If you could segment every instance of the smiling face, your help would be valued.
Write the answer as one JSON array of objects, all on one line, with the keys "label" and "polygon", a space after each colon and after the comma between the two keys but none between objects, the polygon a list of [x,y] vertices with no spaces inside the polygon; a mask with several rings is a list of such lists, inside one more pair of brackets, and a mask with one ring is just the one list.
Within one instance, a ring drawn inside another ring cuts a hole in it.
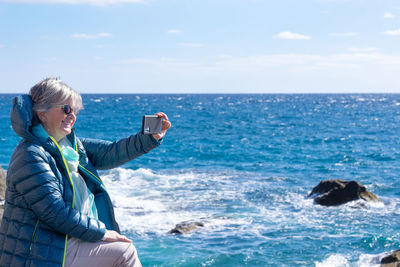
[{"label": "smiling face", "polygon": [[[55,138],[57,142],[59,141],[67,135],[71,133],[74,124],[76,120],[77,116],[74,111],[69,114],[64,114],[63,107],[57,106],[58,107],[53,107],[47,111],[42,112],[38,112],[38,115],[44,128],[49,135]],[[71,105],[71,103],[62,103],[67,104]]]},{"label": "smiling face", "polygon": [[[79,93],[78,93],[66,84],[57,78],[50,77],[41,81],[32,87],[29,94],[32,99],[33,105],[32,109],[36,114],[41,124],[48,134],[56,139],[56,141],[59,141],[67,135],[71,133],[79,111],[83,109],[82,99]],[[71,107],[73,112],[69,113],[71,110],[68,108]]]}]

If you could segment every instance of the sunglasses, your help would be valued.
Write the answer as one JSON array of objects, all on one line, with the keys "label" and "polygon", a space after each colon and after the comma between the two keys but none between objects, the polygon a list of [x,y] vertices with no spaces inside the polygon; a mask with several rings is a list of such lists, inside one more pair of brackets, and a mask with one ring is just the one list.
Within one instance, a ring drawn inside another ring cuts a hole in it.
[{"label": "sunglasses", "polygon": [[67,105],[56,105],[53,107],[62,107],[63,112],[67,115],[72,114],[70,113],[74,111],[73,110],[70,105],[66,104]]}]

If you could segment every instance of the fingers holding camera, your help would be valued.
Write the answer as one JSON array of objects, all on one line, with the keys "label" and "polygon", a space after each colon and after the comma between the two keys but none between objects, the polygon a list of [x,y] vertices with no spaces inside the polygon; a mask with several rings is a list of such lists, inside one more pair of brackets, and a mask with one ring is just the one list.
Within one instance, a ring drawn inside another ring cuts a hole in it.
[{"label": "fingers holding camera", "polygon": [[165,134],[168,129],[170,129],[171,125],[171,123],[168,119],[168,117],[165,113],[161,112],[159,112],[154,115],[163,118],[162,127],[162,132],[159,134],[153,134],[153,136],[156,140],[160,140]]},{"label": "fingers holding camera", "polygon": [[158,113],[154,115],[157,115],[155,116],[161,117],[163,118],[163,122],[162,131],[165,132],[171,127],[171,123],[168,119],[168,117],[165,113],[161,112]]}]

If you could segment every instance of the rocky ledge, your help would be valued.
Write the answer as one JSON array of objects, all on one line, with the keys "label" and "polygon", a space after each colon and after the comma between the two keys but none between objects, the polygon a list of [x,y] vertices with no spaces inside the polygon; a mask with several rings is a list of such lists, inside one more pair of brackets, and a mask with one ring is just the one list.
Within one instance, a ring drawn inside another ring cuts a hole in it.
[{"label": "rocky ledge", "polygon": [[367,201],[380,201],[378,197],[366,189],[366,187],[360,183],[356,181],[334,180],[323,180],[312,190],[308,197],[313,198],[315,203],[320,205],[327,206],[335,206],[347,203],[348,202],[360,199]]},{"label": "rocky ledge", "polygon": [[381,267],[400,267],[400,250],[396,250],[387,255],[381,259]]}]

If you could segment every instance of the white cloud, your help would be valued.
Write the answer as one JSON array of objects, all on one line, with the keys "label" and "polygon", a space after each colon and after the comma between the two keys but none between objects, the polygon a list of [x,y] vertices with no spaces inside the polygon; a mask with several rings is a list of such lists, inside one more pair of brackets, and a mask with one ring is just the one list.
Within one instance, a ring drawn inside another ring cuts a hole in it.
[{"label": "white cloud", "polygon": [[151,65],[155,65],[159,64],[159,61],[154,59],[146,58],[127,58],[129,59],[125,59],[121,60],[121,63],[126,64],[131,64],[138,65],[136,64]]},{"label": "white cloud", "polygon": [[[74,66],[74,68],[66,67],[57,61],[51,64],[45,64],[32,72],[31,66],[23,66],[15,73],[15,77],[25,72],[31,81],[49,73],[62,73],[71,80],[77,79],[78,87],[85,88],[85,93],[116,93],[120,92],[131,93],[248,93],[305,93],[309,92],[314,93],[389,92],[400,93],[397,74],[400,70],[400,56],[386,54],[375,52],[373,53],[348,53],[323,55],[319,54],[266,54],[247,56],[238,56],[233,54],[229,57],[205,57],[195,60],[176,58],[139,58],[115,59],[112,64],[105,61],[99,60],[90,65],[85,64]],[[87,74],[82,81],[82,70]],[[111,92],[110,87],[118,89]]]},{"label": "white cloud", "polygon": [[171,29],[166,32],[169,34],[181,34],[184,32],[182,30],[178,29]]},{"label": "white cloud", "polygon": [[0,44],[0,49],[6,47],[2,44]]},{"label": "white cloud", "polygon": [[254,56],[239,58],[234,58],[230,60],[223,60],[217,63],[219,64],[226,65],[247,67],[250,69],[256,68],[265,67],[269,67],[273,68],[281,66],[306,66],[310,67],[339,65],[344,66],[358,65],[366,62],[370,62],[376,64],[386,64],[393,63],[400,66],[400,56],[389,56],[381,54],[361,53],[357,54],[347,53],[342,54],[334,54],[325,56],[310,54],[278,54]]},{"label": "white cloud", "polygon": [[238,91],[243,86],[261,91],[271,87],[273,91],[284,92],[378,92],[384,90],[399,92],[397,78],[397,74],[400,70],[400,56],[394,56],[377,53],[344,53],[342,54],[321,55],[305,54],[282,54],[254,56],[239,58],[234,58],[230,60],[220,60],[215,67],[214,73],[227,77],[234,81],[237,80],[232,86],[238,86]]},{"label": "white cloud", "polygon": [[388,19],[392,19],[396,17],[391,13],[389,12],[385,12],[384,17],[384,18]]},{"label": "white cloud", "polygon": [[218,58],[223,59],[231,59],[234,57],[232,55],[226,54],[222,54],[218,55]]},{"label": "white cloud", "polygon": [[239,57],[220,55],[216,57],[214,62],[204,61],[184,61],[179,59],[169,58],[161,58],[157,59],[149,58],[133,58],[122,60],[121,63],[134,65],[140,69],[140,64],[149,65],[184,67],[191,66],[197,68],[191,70],[197,72],[199,67],[204,71],[216,72],[245,73],[264,73],[272,70],[287,73],[295,72],[299,73],[311,71],[310,75],[315,75],[312,71],[326,71],[330,74],[330,71],[347,73],[350,70],[359,70],[368,66],[373,67],[378,69],[382,66],[392,66],[400,70],[400,56],[392,56],[379,53],[369,53],[372,49],[368,47],[367,52],[334,54],[328,55],[306,54],[271,54],[243,57]]},{"label": "white cloud", "polygon": [[355,36],[358,34],[354,32],[347,32],[345,33],[331,33],[332,36],[343,37],[350,37]]},{"label": "white cloud", "polygon": [[386,35],[396,36],[400,35],[400,28],[395,30],[389,30],[382,33]]},{"label": "white cloud", "polygon": [[347,51],[359,53],[363,53],[374,52],[378,50],[377,48],[372,47],[362,48],[352,47],[347,49],[349,50]]},{"label": "white cloud", "polygon": [[185,47],[189,47],[196,48],[203,47],[204,45],[200,43],[179,43],[179,45]]},{"label": "white cloud", "polygon": [[398,86],[396,73],[400,72],[400,56],[393,56],[376,53],[346,53],[342,54],[323,55],[303,54],[282,54],[253,56],[241,58],[234,58],[230,60],[220,60],[212,71],[209,72],[228,76],[232,78],[239,77],[247,82],[254,81],[254,86],[265,85],[272,86],[287,91],[293,90],[304,91],[313,90],[321,92],[329,89],[334,91],[337,89],[346,90],[350,88],[354,91],[375,90],[380,90],[384,89],[399,90]]},{"label": "white cloud", "polygon": [[[133,82],[138,90],[148,90],[153,92],[157,87],[160,92],[190,92],[195,93],[238,92],[286,92],[291,93],[312,92],[400,92],[397,75],[400,70],[400,56],[387,55],[380,53],[364,53],[360,52],[324,55],[314,54],[267,54],[244,57],[232,56],[228,57],[216,55],[214,60],[207,59],[191,60],[156,58],[133,58],[125,60],[114,66],[118,69],[110,74],[120,75],[121,80],[125,79],[126,83],[119,87],[132,88]],[[158,74],[159,79],[150,79]],[[134,80],[125,78],[135,76]],[[114,76],[112,80],[119,80]]]},{"label": "white cloud", "polygon": [[47,63],[51,62],[55,62],[59,60],[57,57],[46,57],[42,59],[43,62],[47,62]]},{"label": "white cloud", "polygon": [[100,44],[99,44],[95,46],[95,48],[100,49],[102,49],[106,47],[106,45]]},{"label": "white cloud", "polygon": [[44,40],[51,41],[58,41],[59,39],[59,37],[54,35],[42,35],[40,38]]},{"label": "white cloud", "polygon": [[104,33],[93,34],[79,33],[73,34],[72,33],[71,38],[80,39],[92,39],[107,38],[113,36],[109,33],[103,32]]},{"label": "white cloud", "polygon": [[274,34],[274,38],[278,39],[293,40],[306,40],[311,39],[311,37],[306,35],[295,33],[293,33],[289,31],[284,31],[279,33],[275,35]]},{"label": "white cloud", "polygon": [[74,5],[74,4],[78,5],[85,4],[100,6],[116,5],[120,4],[129,3],[141,3],[146,1],[148,0],[1,0],[0,2],[21,3],[43,4],[70,4]]},{"label": "white cloud", "polygon": [[120,60],[120,63],[124,65],[124,66],[129,65],[133,66],[139,69],[145,69],[146,67],[162,69],[165,71],[175,69],[185,68],[186,69],[195,68],[199,66],[199,64],[197,63],[192,62],[174,58],[172,58],[162,57],[157,59],[151,58],[128,58]]},{"label": "white cloud", "polygon": [[[340,3],[353,2],[357,2],[356,0],[314,0],[314,2],[322,4]],[[363,0],[358,0],[358,2],[359,2]]]}]

